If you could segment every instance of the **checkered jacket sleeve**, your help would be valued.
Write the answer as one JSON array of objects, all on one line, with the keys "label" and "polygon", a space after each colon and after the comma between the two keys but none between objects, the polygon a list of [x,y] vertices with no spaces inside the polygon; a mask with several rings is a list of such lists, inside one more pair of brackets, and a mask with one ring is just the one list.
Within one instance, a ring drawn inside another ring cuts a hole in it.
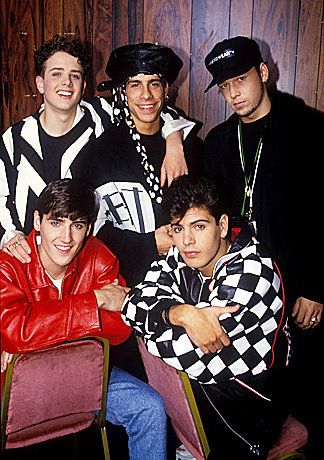
[{"label": "checkered jacket sleeve", "polygon": [[241,305],[239,311],[233,315],[225,314],[220,317],[221,324],[231,340],[231,344],[218,352],[205,354],[192,342],[182,327],[170,327],[162,321],[161,312],[170,305],[186,303],[182,294],[183,290],[181,272],[185,265],[179,258],[177,250],[172,248],[164,259],[153,263],[143,282],[136,286],[130,293],[125,302],[122,313],[124,321],[142,335],[149,352],[161,358],[170,365],[180,370],[186,371],[192,378],[204,383],[217,383],[247,373],[258,374],[272,366],[274,361],[277,334],[282,328],[284,317],[281,282],[271,260],[261,256],[257,250],[257,245],[253,245],[235,254],[229,254],[220,259],[216,267],[217,277],[209,281],[209,301],[197,303],[196,307]]}]

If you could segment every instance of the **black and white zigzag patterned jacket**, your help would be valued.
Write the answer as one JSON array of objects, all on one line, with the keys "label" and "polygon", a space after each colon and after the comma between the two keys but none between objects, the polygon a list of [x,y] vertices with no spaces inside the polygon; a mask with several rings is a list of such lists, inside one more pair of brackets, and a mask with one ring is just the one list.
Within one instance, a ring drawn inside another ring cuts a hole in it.
[{"label": "black and white zigzag patterned jacket", "polygon": [[[8,128],[0,139],[0,238],[1,242],[0,247],[20,230],[28,234],[33,226],[33,212],[36,207],[37,198],[48,182],[45,169],[43,147],[40,141],[38,119],[43,107],[39,111]],[[112,123],[112,107],[103,97],[94,97],[88,100],[82,100],[79,105],[74,123],[70,131],[61,137],[64,148],[60,164],[60,178],[73,177],[74,173],[73,168],[75,160],[79,153],[90,140],[99,137]],[[176,112],[170,109],[160,114],[164,120],[163,135],[165,137],[172,132],[184,128],[184,135],[188,134],[194,123],[179,117]]]},{"label": "black and white zigzag patterned jacket", "polygon": [[149,352],[161,358],[167,363],[177,369],[186,371],[191,378],[207,385],[246,375],[250,377],[273,367],[286,367],[290,351],[290,341],[287,329],[283,298],[283,291],[279,274],[272,261],[257,242],[246,229],[239,234],[227,253],[216,264],[213,277],[203,280],[198,298],[197,308],[212,306],[231,306],[239,304],[240,308],[235,314],[225,314],[220,316],[221,325],[231,339],[231,344],[218,352],[205,354],[192,342],[182,327],[169,327],[163,320],[160,313],[169,306],[184,303],[192,303],[190,293],[198,272],[185,265],[176,247],[172,247],[164,258],[153,263],[144,280],[131,291],[125,301],[122,312],[124,321],[142,335]]}]

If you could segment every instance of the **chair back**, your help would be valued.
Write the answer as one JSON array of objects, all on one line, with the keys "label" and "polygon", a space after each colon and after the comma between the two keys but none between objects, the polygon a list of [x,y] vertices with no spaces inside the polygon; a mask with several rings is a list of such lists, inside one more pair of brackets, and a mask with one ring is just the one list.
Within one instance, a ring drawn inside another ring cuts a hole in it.
[{"label": "chair back", "polygon": [[149,384],[157,391],[161,394],[165,404],[167,412],[171,420],[175,432],[180,440],[192,455],[198,460],[202,460],[206,459],[209,453],[209,448],[206,436],[189,380],[187,374],[183,372],[179,372],[159,358],[154,356],[148,352],[141,338],[139,341],[139,348],[147,375]]},{"label": "chair back", "polygon": [[1,412],[1,450],[22,447],[79,431],[90,426],[99,412],[98,420],[100,428],[104,428],[108,378],[108,367],[109,345],[108,340],[97,337],[89,337],[66,342],[50,348],[14,356],[13,362],[9,365],[6,374]]},{"label": "chair back", "polygon": [[[167,412],[170,417],[173,427],[178,437],[190,453],[198,460],[203,460],[207,459],[210,451],[202,422],[188,376],[185,372],[179,371],[165,363],[162,359],[151,354],[147,350],[144,344],[143,340],[139,339],[139,349],[143,360],[149,383],[155,390],[159,392],[164,400]],[[267,460],[306,459],[303,453],[298,451],[308,442],[308,433],[306,427],[290,415],[284,425],[280,436],[270,452]]]}]

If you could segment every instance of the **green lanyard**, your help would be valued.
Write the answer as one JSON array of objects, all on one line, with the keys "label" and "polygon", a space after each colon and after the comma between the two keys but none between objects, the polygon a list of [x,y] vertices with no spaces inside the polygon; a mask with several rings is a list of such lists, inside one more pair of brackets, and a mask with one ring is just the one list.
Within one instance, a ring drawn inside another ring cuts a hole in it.
[{"label": "green lanyard", "polygon": [[[239,148],[241,164],[244,176],[244,180],[245,184],[243,201],[241,209],[241,216],[245,215],[249,220],[251,219],[253,202],[253,194],[259,163],[260,158],[263,145],[263,141],[262,136],[260,137],[257,148],[254,158],[253,167],[254,165],[253,178],[252,175],[252,170],[248,176],[245,170],[245,159],[244,152],[243,148],[241,119],[239,119],[238,128],[238,136]],[[247,199],[249,199],[249,209],[245,213],[246,203]]]}]

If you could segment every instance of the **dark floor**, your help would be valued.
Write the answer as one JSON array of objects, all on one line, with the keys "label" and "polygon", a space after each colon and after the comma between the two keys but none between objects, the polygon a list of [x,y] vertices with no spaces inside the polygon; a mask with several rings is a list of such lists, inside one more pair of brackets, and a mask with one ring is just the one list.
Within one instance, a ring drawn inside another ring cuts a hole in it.
[{"label": "dark floor", "polygon": [[[1,454],[1,459],[6,460],[81,460],[104,460],[103,448],[102,447],[100,431],[95,426],[78,433],[71,435],[58,438],[53,440],[18,449],[7,450],[4,454]],[[108,423],[106,426],[108,438],[109,449],[111,460],[129,460],[127,444],[127,435],[123,429]],[[169,430],[168,449],[168,460],[175,460],[175,450],[179,442],[171,427]]]}]

